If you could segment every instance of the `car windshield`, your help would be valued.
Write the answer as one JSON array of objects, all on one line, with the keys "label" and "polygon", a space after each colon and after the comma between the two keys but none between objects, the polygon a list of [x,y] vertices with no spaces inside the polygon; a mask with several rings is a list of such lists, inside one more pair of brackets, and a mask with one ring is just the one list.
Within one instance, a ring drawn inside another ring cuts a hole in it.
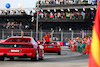
[{"label": "car windshield", "polygon": [[30,42],[30,39],[22,38],[11,38],[13,39],[9,39],[8,42]]}]

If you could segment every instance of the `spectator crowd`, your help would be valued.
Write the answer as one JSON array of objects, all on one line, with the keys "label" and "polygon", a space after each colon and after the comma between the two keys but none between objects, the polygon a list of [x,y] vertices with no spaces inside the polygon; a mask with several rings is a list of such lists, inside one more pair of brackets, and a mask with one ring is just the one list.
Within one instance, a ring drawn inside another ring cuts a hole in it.
[{"label": "spectator crowd", "polygon": [[22,25],[22,22],[18,23],[19,22],[9,22],[6,24],[1,25],[4,27],[2,28],[9,29],[29,29],[30,28],[29,24]]},{"label": "spectator crowd", "polygon": [[81,19],[94,19],[95,13],[93,11],[89,12],[82,12],[84,11],[80,12],[41,12],[40,10],[39,15],[39,19],[46,19],[44,20],[49,19],[54,19],[52,20],[59,19],[70,19],[74,20]]},{"label": "spectator crowd", "polygon": [[75,51],[83,53],[89,54],[90,47],[91,45],[92,37],[88,36],[88,38],[85,33],[85,38],[81,38],[77,37],[73,40],[69,40],[70,47],[71,51]]},{"label": "spectator crowd", "polygon": [[[27,14],[25,10],[0,10],[0,15],[26,15]],[[30,13],[31,15],[31,12]]]},{"label": "spectator crowd", "polygon": [[[41,5],[57,5],[55,4],[60,5],[75,4],[93,4],[91,3],[96,4],[97,2],[98,1],[94,1],[84,0],[41,0],[43,1],[40,0],[36,3],[39,3]],[[89,1],[89,2],[88,3],[88,1]],[[83,3],[84,2],[86,3]]]}]

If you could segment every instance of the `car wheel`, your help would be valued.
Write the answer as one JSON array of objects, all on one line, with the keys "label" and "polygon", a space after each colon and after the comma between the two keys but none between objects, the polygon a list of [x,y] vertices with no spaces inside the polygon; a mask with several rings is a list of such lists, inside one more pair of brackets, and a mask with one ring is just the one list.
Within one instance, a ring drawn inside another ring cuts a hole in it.
[{"label": "car wheel", "polygon": [[11,57],[10,60],[14,60],[14,57]]},{"label": "car wheel", "polygon": [[61,52],[58,52],[58,55],[61,55]]},{"label": "car wheel", "polygon": [[35,61],[38,61],[39,60],[39,56],[38,51],[37,49],[35,57]]},{"label": "car wheel", "polygon": [[43,50],[42,58],[39,59],[42,60],[44,59],[44,52]]},{"label": "car wheel", "polygon": [[34,58],[32,56],[31,61],[34,61]]},{"label": "car wheel", "polygon": [[31,60],[34,61],[32,60],[38,61],[39,60],[38,49],[36,52],[35,58],[32,57]]},{"label": "car wheel", "polygon": [[0,61],[4,61],[4,57],[0,57]]}]

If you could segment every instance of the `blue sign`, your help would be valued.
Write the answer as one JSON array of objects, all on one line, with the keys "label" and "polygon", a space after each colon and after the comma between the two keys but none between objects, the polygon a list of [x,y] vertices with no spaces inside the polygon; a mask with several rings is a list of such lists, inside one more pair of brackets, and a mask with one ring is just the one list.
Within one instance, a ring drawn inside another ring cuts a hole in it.
[{"label": "blue sign", "polygon": [[93,4],[96,5],[97,4],[97,0],[93,0]]},{"label": "blue sign", "polygon": [[70,44],[67,42],[63,42],[63,46],[68,46]]},{"label": "blue sign", "polygon": [[5,6],[6,8],[10,8],[10,4],[8,2]]}]

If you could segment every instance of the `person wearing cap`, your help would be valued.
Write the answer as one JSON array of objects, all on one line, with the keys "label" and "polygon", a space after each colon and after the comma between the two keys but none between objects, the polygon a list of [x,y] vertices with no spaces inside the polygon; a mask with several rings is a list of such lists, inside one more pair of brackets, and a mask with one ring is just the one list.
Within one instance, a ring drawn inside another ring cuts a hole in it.
[{"label": "person wearing cap", "polygon": [[50,41],[49,37],[54,33],[54,30],[49,34],[48,35],[46,31],[44,38],[43,36],[43,41],[47,43],[48,45]]}]

